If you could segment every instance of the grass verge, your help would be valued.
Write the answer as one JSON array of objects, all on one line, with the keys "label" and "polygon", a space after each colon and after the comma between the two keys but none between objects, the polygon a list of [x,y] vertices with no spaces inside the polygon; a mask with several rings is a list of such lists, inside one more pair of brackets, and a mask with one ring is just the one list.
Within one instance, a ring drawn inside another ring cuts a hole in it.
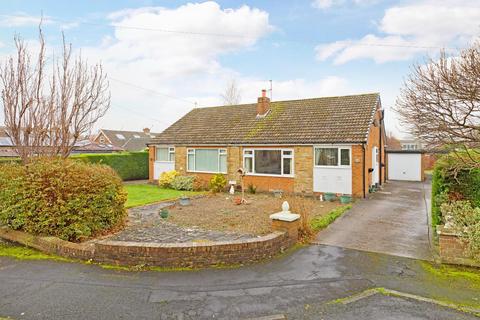
[{"label": "grass verge", "polygon": [[350,205],[341,206],[334,209],[327,214],[323,216],[313,218],[310,222],[310,225],[313,231],[317,231],[321,230],[325,228],[348,210],[351,209],[352,205],[348,204]]}]

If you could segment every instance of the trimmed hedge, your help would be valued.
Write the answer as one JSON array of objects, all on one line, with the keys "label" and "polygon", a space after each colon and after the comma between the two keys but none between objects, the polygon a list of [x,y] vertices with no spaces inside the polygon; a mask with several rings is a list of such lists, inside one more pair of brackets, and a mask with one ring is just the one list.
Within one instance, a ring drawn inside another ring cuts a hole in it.
[{"label": "trimmed hedge", "polygon": [[64,240],[79,241],[119,226],[124,223],[127,213],[124,206],[127,196],[120,178],[113,169],[105,165],[85,163],[68,159],[60,159],[36,158],[26,166],[19,164],[0,164],[0,221],[13,229],[20,230],[30,233],[43,235],[56,236]]},{"label": "trimmed hedge", "polygon": [[[114,169],[117,173],[124,181],[133,180],[145,180],[149,178],[149,165],[148,152],[120,152],[122,153],[88,154],[74,154],[69,157],[72,159],[79,160],[85,163],[100,164],[104,164]],[[21,163],[20,158],[0,158],[0,165],[2,164]]]},{"label": "trimmed hedge", "polygon": [[480,207],[480,168],[471,168],[466,166],[462,167],[462,161],[455,154],[448,154],[437,161],[432,176],[432,223],[433,227],[442,223],[440,208],[442,204],[450,200],[469,200],[473,207]]},{"label": "trimmed hedge", "polygon": [[123,153],[99,154],[80,154],[71,156],[72,159],[80,160],[87,163],[95,163],[104,164],[114,169],[117,173],[124,181],[131,180],[139,180],[148,179],[149,175],[149,167],[148,152],[121,152]]}]

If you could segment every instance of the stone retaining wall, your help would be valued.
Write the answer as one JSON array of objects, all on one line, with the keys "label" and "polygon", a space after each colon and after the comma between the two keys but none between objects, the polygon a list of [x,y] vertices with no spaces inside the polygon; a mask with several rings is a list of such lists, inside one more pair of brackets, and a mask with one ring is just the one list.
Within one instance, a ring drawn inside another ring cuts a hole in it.
[{"label": "stone retaining wall", "polygon": [[101,240],[78,244],[66,241],[53,237],[46,237],[36,236],[2,227],[0,231],[0,237],[7,240],[29,246],[44,252],[65,257],[118,265],[126,265],[130,266],[141,265],[165,267],[205,267],[219,265],[242,264],[264,260],[280,253],[297,242],[297,238],[287,231],[279,230],[263,236],[246,240],[240,240],[224,242],[174,243],[166,244]]},{"label": "stone retaining wall", "polygon": [[437,226],[437,232],[439,244],[439,253],[442,264],[443,263],[480,267],[480,261],[475,261],[468,255],[467,250],[467,245],[454,231],[447,229],[443,226]]}]

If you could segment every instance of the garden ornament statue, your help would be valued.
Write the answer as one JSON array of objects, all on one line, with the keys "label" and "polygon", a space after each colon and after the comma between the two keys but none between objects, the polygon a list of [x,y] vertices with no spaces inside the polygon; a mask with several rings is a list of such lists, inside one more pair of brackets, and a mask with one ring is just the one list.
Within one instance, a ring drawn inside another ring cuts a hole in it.
[{"label": "garden ornament statue", "polygon": [[231,195],[234,195],[235,191],[234,185],[231,185],[229,192]]}]

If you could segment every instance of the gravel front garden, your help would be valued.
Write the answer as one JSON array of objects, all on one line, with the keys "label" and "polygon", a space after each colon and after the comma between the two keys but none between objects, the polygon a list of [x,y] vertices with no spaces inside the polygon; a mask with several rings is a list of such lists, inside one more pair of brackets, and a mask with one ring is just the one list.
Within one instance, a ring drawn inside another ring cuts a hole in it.
[{"label": "gravel front garden", "polygon": [[[270,233],[271,225],[270,215],[281,210],[282,203],[286,200],[290,203],[292,213],[297,209],[309,212],[308,217],[309,221],[326,215],[333,210],[341,206],[338,202],[324,202],[311,198],[289,197],[277,198],[269,194],[248,194],[246,197],[248,204],[235,205],[234,200],[238,195],[233,196],[225,193],[218,194],[207,194],[191,199],[191,206],[180,206],[177,201],[170,201],[137,207],[129,209],[129,217],[127,227],[122,231],[111,236],[110,240],[152,242],[162,243],[183,242],[223,241],[246,239]],[[162,218],[160,214],[162,209],[168,210],[168,218]]]}]

